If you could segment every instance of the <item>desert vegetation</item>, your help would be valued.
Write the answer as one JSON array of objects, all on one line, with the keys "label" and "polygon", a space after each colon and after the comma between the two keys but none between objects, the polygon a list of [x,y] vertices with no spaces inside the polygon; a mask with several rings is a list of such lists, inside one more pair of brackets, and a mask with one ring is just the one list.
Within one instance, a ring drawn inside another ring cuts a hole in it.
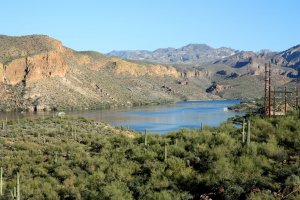
[{"label": "desert vegetation", "polygon": [[237,128],[228,122],[218,127],[204,127],[200,129],[192,130],[184,129],[164,135],[146,133],[135,133],[122,127],[114,128],[108,125],[81,118],[62,117],[55,116],[30,120],[26,119],[11,121],[2,121],[0,125],[0,164],[1,170],[0,193],[0,199],[152,199],[283,199],[300,199],[300,124],[297,114],[264,120],[256,116],[244,121],[244,128]]}]

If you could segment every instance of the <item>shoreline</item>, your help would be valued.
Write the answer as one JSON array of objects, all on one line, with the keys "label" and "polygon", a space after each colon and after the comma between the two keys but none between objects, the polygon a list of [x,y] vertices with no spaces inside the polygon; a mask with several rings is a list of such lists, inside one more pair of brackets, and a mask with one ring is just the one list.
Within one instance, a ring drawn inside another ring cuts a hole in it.
[{"label": "shoreline", "polygon": [[140,103],[133,103],[130,105],[116,105],[110,104],[104,105],[106,104],[100,104],[100,106],[93,107],[93,106],[88,107],[84,108],[78,107],[66,107],[62,109],[56,107],[55,109],[47,110],[40,109],[35,111],[31,109],[18,111],[18,109],[14,110],[6,111],[4,111],[0,109],[0,114],[16,114],[33,113],[31,114],[38,113],[47,113],[68,112],[85,111],[106,110],[110,110],[127,109],[152,106],[167,105],[171,105],[176,104],[182,102],[195,102],[216,101],[222,101],[237,100],[241,102],[243,100],[235,99],[202,99],[200,100],[188,100],[172,101],[160,102]]},{"label": "shoreline", "polygon": [[[107,123],[113,126],[131,127],[132,130],[139,131],[143,130],[146,128],[153,132],[170,132],[168,130],[178,130],[181,128],[191,128],[200,127],[200,124],[215,126],[228,120],[228,117],[234,117],[234,112],[224,113],[223,108],[239,103],[239,100],[217,100],[179,101],[166,104],[146,105],[131,107],[122,107],[106,109],[90,110],[77,110],[61,112],[52,111],[48,112],[27,112],[22,114],[18,112],[0,113],[0,119],[3,120],[9,119],[10,120],[17,120],[26,118],[30,119],[60,116],[71,116],[80,117],[80,116],[97,121]],[[215,112],[219,113],[220,120],[215,120],[211,117]],[[186,115],[193,117],[192,121],[186,120]],[[172,118],[174,120],[168,120],[168,118]],[[207,106],[211,108],[207,110]],[[185,116],[182,115],[184,111]]]}]

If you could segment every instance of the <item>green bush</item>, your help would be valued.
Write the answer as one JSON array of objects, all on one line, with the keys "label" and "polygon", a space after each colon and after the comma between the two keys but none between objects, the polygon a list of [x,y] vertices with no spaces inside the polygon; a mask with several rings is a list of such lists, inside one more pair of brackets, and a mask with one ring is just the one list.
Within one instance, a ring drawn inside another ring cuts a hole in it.
[{"label": "green bush", "polygon": [[[228,123],[224,124],[219,127],[206,127],[202,130],[192,130],[184,129],[164,135],[152,134],[147,134],[147,145],[144,144],[144,135],[131,132],[126,129],[114,128],[82,118],[63,118],[53,117],[42,119],[11,121],[1,133],[0,140],[0,165],[3,169],[3,195],[0,199],[10,199],[10,193],[16,186],[16,174],[20,172],[21,199],[199,199],[201,195],[216,199],[276,199],[282,190],[286,194],[291,193],[287,198],[296,200],[299,196],[299,192],[290,193],[300,185],[300,169],[299,165],[300,135],[299,122],[297,116],[288,116],[269,119],[251,118],[251,144],[242,144],[241,135],[241,130]],[[167,160],[165,160],[165,143],[167,147]]]}]

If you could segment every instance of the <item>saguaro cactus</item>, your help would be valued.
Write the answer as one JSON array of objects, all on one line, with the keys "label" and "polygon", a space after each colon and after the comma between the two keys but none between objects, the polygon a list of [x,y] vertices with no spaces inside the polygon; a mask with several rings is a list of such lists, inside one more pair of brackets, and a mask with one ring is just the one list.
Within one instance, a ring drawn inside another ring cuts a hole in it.
[{"label": "saguaro cactus", "polygon": [[3,169],[1,166],[0,173],[0,195],[3,196]]},{"label": "saguaro cactus", "polygon": [[14,187],[12,192],[11,190],[10,192],[13,200],[15,200],[17,198],[17,194],[16,190],[17,192],[16,187]]},{"label": "saguaro cactus", "polygon": [[19,173],[17,173],[17,195],[16,193],[17,197],[16,195],[17,199],[18,200],[20,200],[20,180]]},{"label": "saguaro cactus", "polygon": [[71,126],[71,135],[73,139],[74,133],[74,127],[72,123]]},{"label": "saguaro cactus", "polygon": [[144,140],[144,145],[147,146],[147,129],[145,129]]},{"label": "saguaro cactus", "polygon": [[242,128],[242,143],[245,143],[245,119],[243,119]]},{"label": "saguaro cactus", "polygon": [[251,133],[250,120],[248,120],[248,126],[247,139],[247,145],[251,145],[250,144],[251,140],[250,142],[251,138]]},{"label": "saguaro cactus", "polygon": [[16,182],[17,186],[12,189],[14,190],[10,192],[12,197],[12,199],[20,200],[21,199],[20,196],[21,196],[20,193],[20,180],[19,173],[17,173],[17,184]]}]

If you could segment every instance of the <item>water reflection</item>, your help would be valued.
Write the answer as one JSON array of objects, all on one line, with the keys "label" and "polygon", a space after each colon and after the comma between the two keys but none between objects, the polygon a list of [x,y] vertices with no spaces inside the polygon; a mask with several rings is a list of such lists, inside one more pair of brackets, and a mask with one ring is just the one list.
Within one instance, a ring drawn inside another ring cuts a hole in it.
[{"label": "water reflection", "polygon": [[134,108],[127,110],[90,111],[72,113],[73,115],[77,115],[108,123],[114,126],[121,126],[128,127],[137,131],[144,131],[146,127],[150,132],[164,133],[180,129],[181,128],[198,128],[202,125],[217,126],[224,122],[229,118],[241,114],[225,109],[229,106],[240,103],[238,100],[224,100],[220,101],[203,101],[181,102],[171,105],[166,105]]},{"label": "water reflection", "polygon": [[[151,132],[160,133],[164,133],[177,130],[181,128],[198,128],[202,125],[217,126],[224,122],[229,118],[241,114],[225,109],[229,106],[240,103],[238,100],[223,100],[219,101],[204,101],[180,102],[170,105],[165,105],[133,108],[127,109],[105,110],[67,112],[68,115],[82,116],[91,119],[107,123],[116,126],[121,126],[128,127],[136,131],[144,131],[146,127]],[[17,113],[0,113],[0,119],[32,118],[49,115],[53,115],[55,113],[46,113],[43,112],[39,113],[27,113],[23,114]]]}]

